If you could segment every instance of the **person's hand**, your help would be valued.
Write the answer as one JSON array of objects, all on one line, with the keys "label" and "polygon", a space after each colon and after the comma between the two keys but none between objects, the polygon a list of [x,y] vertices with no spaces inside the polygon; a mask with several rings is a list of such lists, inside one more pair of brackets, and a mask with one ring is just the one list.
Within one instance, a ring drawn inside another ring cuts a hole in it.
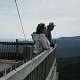
[{"label": "person's hand", "polygon": [[49,46],[51,45],[47,44],[49,48],[51,47]]},{"label": "person's hand", "polygon": [[56,44],[51,44],[51,48],[52,46],[54,49],[55,45]]}]

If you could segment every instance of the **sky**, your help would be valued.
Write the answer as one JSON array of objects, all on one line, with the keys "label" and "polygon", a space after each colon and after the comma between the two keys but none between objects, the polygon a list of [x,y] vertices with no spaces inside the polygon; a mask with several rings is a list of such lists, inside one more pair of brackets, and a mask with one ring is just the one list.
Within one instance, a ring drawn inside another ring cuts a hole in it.
[{"label": "sky", "polygon": [[[54,38],[67,37],[80,36],[80,0],[16,0],[17,2],[18,7],[22,23],[23,29],[22,29],[19,18],[15,2],[14,0],[0,0],[0,40],[1,38],[10,39],[24,39],[24,36],[25,33],[25,35],[26,39],[31,39],[31,33],[35,31],[38,24],[43,22],[44,24],[45,22],[46,26],[50,23],[48,22],[54,22],[54,23],[56,26],[52,32],[51,31],[52,35],[52,38]],[[24,30],[24,35],[23,31]]]}]

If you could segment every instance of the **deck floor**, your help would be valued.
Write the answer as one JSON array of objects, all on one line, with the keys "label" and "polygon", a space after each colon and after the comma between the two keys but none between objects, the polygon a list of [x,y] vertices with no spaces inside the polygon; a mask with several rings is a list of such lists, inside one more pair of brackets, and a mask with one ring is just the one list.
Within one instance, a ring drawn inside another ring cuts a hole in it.
[{"label": "deck floor", "polygon": [[5,69],[10,68],[14,63],[13,62],[15,61],[7,60],[1,60],[0,58],[0,71],[4,70]]}]

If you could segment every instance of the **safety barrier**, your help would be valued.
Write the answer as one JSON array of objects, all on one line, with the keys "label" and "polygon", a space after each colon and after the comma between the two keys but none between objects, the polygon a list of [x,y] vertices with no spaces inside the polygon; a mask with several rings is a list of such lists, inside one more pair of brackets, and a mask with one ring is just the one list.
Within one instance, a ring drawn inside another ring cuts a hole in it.
[{"label": "safety barrier", "polygon": [[[0,80],[51,80],[52,73],[53,74],[54,74],[53,78],[54,76],[54,80],[57,80],[57,69],[55,68],[57,68],[55,54],[56,45],[54,48],[50,48],[50,50],[47,50],[41,53],[33,58],[32,57],[29,61],[25,60],[26,61],[23,60],[22,62],[18,62],[15,68],[15,65],[14,67],[15,69],[11,71],[7,74],[5,74],[2,78],[1,76]],[[1,74],[3,72],[4,73],[7,71],[2,71]],[[10,70],[13,68],[9,69]],[[21,64],[23,65],[20,65]]]}]

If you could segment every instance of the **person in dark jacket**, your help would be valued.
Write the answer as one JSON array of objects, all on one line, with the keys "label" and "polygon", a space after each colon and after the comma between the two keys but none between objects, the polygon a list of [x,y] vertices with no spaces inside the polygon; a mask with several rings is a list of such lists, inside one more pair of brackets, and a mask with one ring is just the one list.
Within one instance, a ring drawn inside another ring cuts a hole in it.
[{"label": "person in dark jacket", "polygon": [[54,47],[54,44],[52,42],[52,36],[51,31],[53,30],[56,25],[55,26],[53,22],[50,22],[48,26],[47,27],[47,31],[46,29],[45,35],[49,41],[51,46]]}]

